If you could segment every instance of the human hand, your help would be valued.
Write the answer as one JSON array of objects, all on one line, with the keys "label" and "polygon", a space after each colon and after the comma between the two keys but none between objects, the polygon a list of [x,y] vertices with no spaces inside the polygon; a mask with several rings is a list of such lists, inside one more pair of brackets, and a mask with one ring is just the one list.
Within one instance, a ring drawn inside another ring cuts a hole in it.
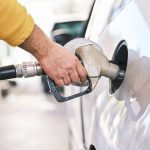
[{"label": "human hand", "polygon": [[55,83],[59,86],[68,85],[72,83],[77,83],[81,82],[85,80],[87,75],[86,76],[86,71],[84,67],[81,64],[77,57],[70,52],[69,50],[58,44],[54,42],[52,42],[51,45],[51,47],[44,56],[40,57],[39,58],[38,60],[43,69],[48,76],[55,81]]}]

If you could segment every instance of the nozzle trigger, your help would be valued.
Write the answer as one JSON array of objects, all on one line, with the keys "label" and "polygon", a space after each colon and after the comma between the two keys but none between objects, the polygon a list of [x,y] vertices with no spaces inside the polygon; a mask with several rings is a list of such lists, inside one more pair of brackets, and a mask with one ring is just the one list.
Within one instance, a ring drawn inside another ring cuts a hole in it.
[{"label": "nozzle trigger", "polygon": [[76,94],[66,97],[62,96],[59,91],[58,88],[58,87],[52,79],[50,79],[47,75],[47,80],[49,88],[51,92],[55,97],[58,102],[63,102],[76,98],[89,93],[92,91],[92,84],[90,79],[89,78],[87,79],[89,84],[88,85],[87,89],[86,90]]}]

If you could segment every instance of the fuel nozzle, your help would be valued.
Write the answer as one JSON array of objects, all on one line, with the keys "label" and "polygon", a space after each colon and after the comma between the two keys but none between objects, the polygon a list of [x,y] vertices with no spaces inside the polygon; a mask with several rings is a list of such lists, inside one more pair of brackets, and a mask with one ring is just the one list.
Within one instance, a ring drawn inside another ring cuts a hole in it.
[{"label": "fuel nozzle", "polygon": [[111,61],[109,61],[102,51],[100,47],[99,48],[93,44],[88,44],[90,45],[85,45],[80,47],[76,49],[75,54],[81,59],[83,64],[87,71],[88,77],[93,78],[101,78],[99,77],[103,76],[107,77],[113,80],[115,80],[117,78],[124,78],[124,71],[120,69],[119,65],[116,64]]},{"label": "fuel nozzle", "polygon": [[[79,38],[71,41],[64,46],[68,48],[69,50],[70,48],[80,60],[84,66],[91,81],[92,85],[92,90],[94,89],[97,84],[97,83],[100,78],[100,77],[104,76],[110,79],[111,83],[113,81],[117,82],[118,81],[123,81],[125,75],[126,67],[125,68],[123,67],[122,66],[123,63],[121,61],[117,62],[113,61],[109,61],[105,55],[104,54],[101,47],[96,43],[95,43],[92,41],[83,38]],[[119,87],[117,84],[117,88]],[[113,93],[112,91],[111,93]]]}]

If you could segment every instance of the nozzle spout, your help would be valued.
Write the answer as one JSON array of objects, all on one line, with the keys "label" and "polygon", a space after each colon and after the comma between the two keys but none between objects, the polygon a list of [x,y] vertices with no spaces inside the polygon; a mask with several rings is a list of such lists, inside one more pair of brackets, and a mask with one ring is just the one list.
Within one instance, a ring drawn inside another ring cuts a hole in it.
[{"label": "nozzle spout", "polygon": [[118,65],[114,64],[111,62],[109,62],[107,58],[103,53],[102,49],[99,47],[94,47],[96,46],[91,44],[89,45],[83,46],[78,48],[76,51],[76,55],[82,60],[83,64],[87,71],[89,77],[99,77],[104,76],[109,78],[113,80],[118,77],[120,73],[120,69]]}]

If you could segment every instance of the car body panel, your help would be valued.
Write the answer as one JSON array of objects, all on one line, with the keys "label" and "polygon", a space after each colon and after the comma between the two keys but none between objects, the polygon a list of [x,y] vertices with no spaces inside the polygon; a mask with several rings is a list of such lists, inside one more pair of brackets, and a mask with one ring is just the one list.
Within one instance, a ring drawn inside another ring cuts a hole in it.
[{"label": "car body panel", "polygon": [[[66,105],[68,117],[69,119],[68,118],[69,130],[69,138],[70,150],[84,150],[85,146],[84,132],[82,120],[83,120],[82,111],[81,106],[82,108],[81,100],[80,102],[80,97],[77,98],[66,102]],[[79,87],[71,86],[66,86],[64,92],[66,96],[68,96],[75,93],[79,93],[80,92],[80,88]]]},{"label": "car body panel", "polygon": [[[115,2],[114,0],[110,7],[106,7],[107,11],[104,18],[101,14],[104,3],[108,3],[108,1],[101,0],[96,2],[96,6],[93,11],[87,32],[86,37],[98,43],[102,48],[104,53],[110,61],[118,44],[122,40],[126,40],[128,47],[128,61],[127,70],[124,81],[119,89],[112,95],[109,92],[109,88],[110,84],[108,79],[104,77],[101,78],[97,86],[93,92],[85,96],[81,97],[83,117],[84,132],[85,144],[84,142],[86,148],[89,149],[90,145],[94,145],[95,149],[100,150],[100,149],[107,150],[150,150],[150,145],[149,141],[150,137],[150,91],[150,46],[149,42],[150,36],[150,28],[149,24],[150,18],[150,9],[148,9],[149,0],[125,1],[127,2],[124,7],[120,10],[120,6],[115,17],[112,13],[112,9]],[[77,127],[71,129],[78,131]],[[76,110],[81,109],[79,106]],[[73,104],[75,101],[69,102]],[[72,90],[75,88],[73,86]],[[69,104],[66,105],[69,107]],[[70,90],[70,94],[72,93]]]}]

